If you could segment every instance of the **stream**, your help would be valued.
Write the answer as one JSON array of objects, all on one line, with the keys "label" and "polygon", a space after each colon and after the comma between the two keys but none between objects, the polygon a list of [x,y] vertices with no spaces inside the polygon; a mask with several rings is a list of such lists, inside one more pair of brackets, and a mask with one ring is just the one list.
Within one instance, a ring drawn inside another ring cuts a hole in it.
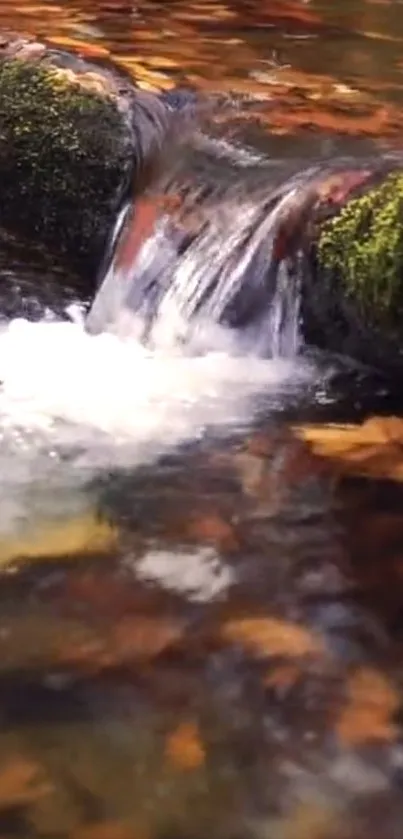
[{"label": "stream", "polygon": [[[359,364],[300,345],[297,297],[275,296],[264,334],[270,336],[269,359],[254,332],[239,341],[224,327],[212,328],[214,305],[224,308],[219,285],[201,332],[191,329],[187,302],[171,293],[154,312],[146,341],[115,322],[106,330],[101,307],[92,312],[92,335],[85,328],[86,301],[69,292],[67,281],[55,291],[28,253],[0,254],[0,629],[0,839],[222,839],[401,839],[403,818],[403,402],[399,386]],[[49,37],[62,47],[78,45],[90,56],[113,56],[131,71],[143,89],[168,92],[177,86],[230,98],[240,112],[225,128],[228,139],[277,170],[301,171],[338,156],[354,157],[399,148],[403,123],[403,18],[395,2],[297,0],[219,1],[27,0],[17,5],[2,0],[0,25]],[[193,302],[236,246],[256,273],[266,220],[246,255],[242,237],[263,218],[256,197],[226,194],[221,240],[205,234],[194,251],[170,263],[158,241],[149,241],[159,278],[169,275],[173,292],[193,289]]]}]

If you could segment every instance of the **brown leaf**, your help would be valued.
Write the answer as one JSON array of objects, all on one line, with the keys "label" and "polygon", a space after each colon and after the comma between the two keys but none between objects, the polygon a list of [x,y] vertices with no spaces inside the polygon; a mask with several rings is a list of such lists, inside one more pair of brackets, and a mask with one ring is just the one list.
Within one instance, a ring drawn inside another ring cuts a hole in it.
[{"label": "brown leaf", "polygon": [[70,839],[144,839],[144,835],[143,831],[139,832],[132,827],[120,821],[107,821],[94,823],[81,827],[72,833]]},{"label": "brown leaf", "polygon": [[51,787],[45,782],[43,774],[40,767],[36,764],[21,756],[17,755],[5,764],[0,764],[0,808],[6,808],[29,803],[48,793]]},{"label": "brown leaf", "polygon": [[281,820],[278,831],[274,831],[275,836],[281,836],[281,839],[325,839],[325,837],[333,836],[336,823],[335,814],[330,805],[323,802],[310,800],[300,801],[286,816],[285,819]]},{"label": "brown leaf", "polygon": [[403,481],[403,420],[395,417],[383,418],[374,417],[359,425],[348,424],[344,425],[336,424],[298,427],[294,429],[297,435],[310,445],[314,453],[323,458],[327,458],[332,461],[344,472],[356,474],[369,475],[380,479],[385,478],[398,481]]},{"label": "brown leaf", "polygon": [[300,669],[293,663],[285,663],[287,664],[282,664],[270,670],[265,676],[263,680],[265,687],[282,691],[290,689],[297,681],[300,674]]},{"label": "brown leaf", "polygon": [[110,53],[109,49],[98,44],[93,44],[79,39],[66,36],[56,36],[56,35],[51,38],[51,42],[60,47],[65,47],[69,49],[74,49],[83,53],[89,58],[95,57],[96,58],[101,57],[99,58],[109,57]]},{"label": "brown leaf", "polygon": [[227,621],[223,626],[221,632],[225,641],[240,644],[257,656],[270,656],[277,655],[291,657],[302,657],[308,655],[317,655],[324,652],[324,645],[322,640],[308,629],[300,625],[291,623],[273,617],[271,618],[246,618]]},{"label": "brown leaf", "polygon": [[399,706],[399,698],[394,688],[382,674],[373,669],[364,667],[357,670],[350,679],[348,690],[348,703],[342,711],[336,724],[336,730],[340,739],[349,746],[356,745],[373,740],[392,740],[396,733],[396,727],[392,719]]},{"label": "brown leaf", "polygon": [[177,61],[173,59],[166,56],[160,56],[150,55],[145,58],[145,62],[152,68],[159,70],[171,69],[175,69],[179,67],[179,65]]},{"label": "brown leaf", "polygon": [[195,769],[201,766],[205,760],[205,752],[197,724],[191,721],[180,723],[173,732],[168,735],[166,743],[166,754],[168,758],[180,768],[186,770]]},{"label": "brown leaf", "polygon": [[91,514],[66,521],[46,522],[24,535],[0,539],[0,565],[20,559],[38,559],[42,560],[46,558],[54,559],[61,556],[74,559],[78,555],[100,553],[105,553],[116,544],[117,534],[110,525],[97,519]]},{"label": "brown leaf", "polygon": [[234,528],[219,515],[213,512],[204,515],[191,517],[186,528],[188,536],[195,539],[199,542],[213,544],[219,550],[231,550],[236,549],[238,543],[235,535]]},{"label": "brown leaf", "polygon": [[78,637],[70,636],[65,645],[57,650],[57,659],[60,665],[82,668],[89,672],[96,672],[103,669],[122,665],[128,662],[144,663],[161,654],[182,637],[183,629],[181,624],[168,618],[158,617],[154,618],[138,616],[121,618],[108,632],[99,635],[91,632]]},{"label": "brown leaf", "polygon": [[151,658],[158,655],[174,644],[182,637],[183,627],[181,623],[169,618],[159,617],[153,618],[140,616],[126,618],[120,621],[114,631],[114,642],[119,656],[131,656],[143,659]]}]

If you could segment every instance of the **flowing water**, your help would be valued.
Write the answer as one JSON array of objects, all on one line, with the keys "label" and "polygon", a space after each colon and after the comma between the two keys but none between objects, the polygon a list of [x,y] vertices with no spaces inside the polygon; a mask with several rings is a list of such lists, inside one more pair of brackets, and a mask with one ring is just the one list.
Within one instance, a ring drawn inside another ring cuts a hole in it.
[{"label": "flowing water", "polygon": [[[80,43],[90,54],[112,54],[128,66],[144,88],[168,91],[177,83],[231,97],[237,114],[225,123],[218,169],[198,173],[214,185],[217,214],[190,250],[169,252],[163,223],[152,234],[133,267],[138,298],[118,308],[99,297],[85,329],[86,302],[55,288],[24,252],[1,264],[0,394],[0,836],[59,839],[127,839],[131,837],[256,839],[400,839],[402,831],[403,526],[401,397],[378,377],[346,360],[308,352],[300,341],[298,289],[291,287],[283,265],[274,276],[265,329],[258,317],[247,334],[229,328],[227,292],[249,275],[261,289],[272,234],[295,189],[295,176],[338,155],[361,155],[400,146],[402,94],[400,51],[403,27],[397,3],[245,2],[145,3],[44,0],[0,7],[0,24],[51,36],[60,44]],[[292,180],[274,206],[261,193],[282,171]],[[144,311],[157,280],[158,299]],[[233,143],[237,151],[236,165],[227,161]],[[214,290],[205,309],[205,286]]]}]

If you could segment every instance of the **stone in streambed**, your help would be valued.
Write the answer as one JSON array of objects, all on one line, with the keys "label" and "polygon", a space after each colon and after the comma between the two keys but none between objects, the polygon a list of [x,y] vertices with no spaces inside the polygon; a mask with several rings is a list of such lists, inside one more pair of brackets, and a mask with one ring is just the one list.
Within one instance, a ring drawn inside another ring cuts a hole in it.
[{"label": "stone in streambed", "polygon": [[[350,191],[348,181],[352,171],[345,172],[346,186],[323,213],[325,202],[319,200],[312,219],[310,240],[306,250],[305,268],[302,286],[302,312],[303,328],[308,341],[329,350],[349,355],[369,365],[392,371],[403,368],[403,165],[384,162],[375,166],[370,162],[360,181]],[[343,172],[339,173],[339,185],[343,186]]]},{"label": "stone in streambed", "polygon": [[5,33],[0,38],[0,154],[1,226],[15,234],[43,245],[58,259],[87,279],[95,276],[113,230],[119,210],[130,197],[144,187],[157,160],[168,126],[168,108],[155,96],[139,91],[125,71],[109,62],[89,61],[77,53],[56,49],[49,44],[27,37]]}]

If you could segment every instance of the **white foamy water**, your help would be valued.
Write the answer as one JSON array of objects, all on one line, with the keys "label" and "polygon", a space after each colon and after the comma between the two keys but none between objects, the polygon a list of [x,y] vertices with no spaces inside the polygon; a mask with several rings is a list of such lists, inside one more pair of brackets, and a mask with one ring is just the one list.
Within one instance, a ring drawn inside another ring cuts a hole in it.
[{"label": "white foamy water", "polygon": [[144,582],[157,584],[166,589],[182,595],[195,602],[207,602],[224,595],[235,580],[234,572],[218,555],[212,548],[200,548],[192,551],[178,552],[155,550],[148,551],[133,565],[136,577]]},{"label": "white foamy water", "polygon": [[199,438],[207,428],[220,429],[246,422],[253,414],[254,396],[264,393],[274,400],[280,399],[285,390],[302,385],[310,373],[303,365],[289,361],[234,357],[225,352],[212,352],[202,357],[188,357],[174,348],[151,352],[134,340],[123,340],[111,334],[88,335],[80,322],[45,322],[33,323],[19,319],[1,327],[0,335],[0,471],[2,476],[0,494],[0,531],[7,531],[21,520],[38,518],[40,510],[57,515],[75,513],[84,502],[79,493],[94,473],[108,467],[128,467],[153,460],[161,453],[183,442]]},{"label": "white foamy water", "polygon": [[36,323],[16,319],[0,331],[0,416],[3,430],[11,427],[46,431],[57,443],[86,441],[88,445],[100,443],[99,433],[106,436],[117,457],[119,444],[136,445],[152,441],[169,446],[197,436],[206,425],[225,425],[246,419],[249,413],[251,396],[264,390],[274,393],[306,379],[308,373],[307,368],[292,362],[279,360],[271,361],[250,357],[243,358],[217,352],[197,357],[189,357],[178,351],[151,352],[135,341],[123,341],[113,335],[88,336],[80,324],[67,322]]}]

